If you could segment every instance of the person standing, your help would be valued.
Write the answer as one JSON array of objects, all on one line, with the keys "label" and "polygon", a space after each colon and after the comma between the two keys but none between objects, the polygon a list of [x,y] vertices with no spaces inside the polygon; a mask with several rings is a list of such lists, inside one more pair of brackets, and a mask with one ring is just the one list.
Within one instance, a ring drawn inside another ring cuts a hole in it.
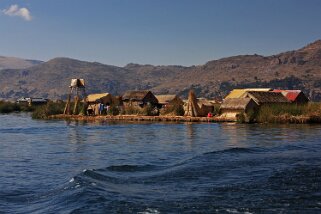
[{"label": "person standing", "polygon": [[104,104],[100,103],[99,106],[99,114],[102,115],[104,108]]}]

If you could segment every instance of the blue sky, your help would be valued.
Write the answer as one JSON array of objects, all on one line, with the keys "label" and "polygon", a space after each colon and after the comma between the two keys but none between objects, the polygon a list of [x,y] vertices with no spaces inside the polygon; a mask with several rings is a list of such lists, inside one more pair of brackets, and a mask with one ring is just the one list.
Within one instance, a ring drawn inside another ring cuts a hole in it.
[{"label": "blue sky", "polygon": [[[252,54],[271,55],[281,52],[300,48],[309,43],[321,38],[321,1],[317,0],[0,0],[0,55],[21,57],[31,59],[48,60],[55,57],[69,57],[89,61],[95,61],[103,63],[122,66],[131,63],[162,65],[174,64],[183,65],[192,65],[203,64],[207,61],[224,57],[243,54]],[[13,4],[17,6],[10,11]]]}]

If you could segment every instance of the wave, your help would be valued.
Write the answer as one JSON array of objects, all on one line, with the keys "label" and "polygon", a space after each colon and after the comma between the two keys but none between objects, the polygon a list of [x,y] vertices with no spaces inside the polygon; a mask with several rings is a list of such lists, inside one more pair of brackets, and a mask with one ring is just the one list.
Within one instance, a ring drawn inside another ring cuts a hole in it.
[{"label": "wave", "polygon": [[[167,183],[168,181],[175,182],[191,180],[196,180],[202,177],[207,176],[219,179],[220,176],[225,176],[231,168],[235,168],[236,163],[235,161],[235,154],[245,155],[250,154],[254,154],[261,151],[259,148],[230,148],[225,150],[219,151],[207,152],[202,154],[185,160],[172,165],[130,165],[126,164],[122,165],[112,165],[105,168],[95,169],[89,169],[85,170],[80,174],[74,177],[72,181],[83,184],[83,183],[90,184],[97,182],[107,182],[110,184],[152,184],[156,182],[160,183]],[[256,160],[258,164],[260,160]],[[255,164],[251,162],[251,166]]]},{"label": "wave", "polygon": [[[35,203],[30,204],[36,208],[31,211],[51,212],[46,205],[50,204],[53,211],[60,212],[62,207],[67,207],[63,212],[78,213],[102,213],[107,211],[111,213],[150,213],[187,212],[191,211],[209,213],[227,212],[231,210],[242,213],[269,212],[283,212],[290,209],[300,211],[302,206],[311,206],[311,212],[321,209],[321,205],[319,204],[321,187],[321,168],[317,166],[298,166],[277,170],[270,170],[268,174],[252,173],[252,176],[244,177],[241,172],[236,180],[231,179],[231,174],[216,177],[212,174],[207,172],[212,170],[205,167],[198,173],[185,171],[194,168],[186,168],[184,173],[173,166],[161,169],[151,169],[152,175],[143,178],[136,174],[131,177],[126,176],[127,172],[123,172],[123,176],[112,176],[112,168],[117,167],[129,167],[119,165],[100,169],[86,170],[73,178],[61,191]],[[133,165],[128,168],[143,167]],[[245,174],[250,172],[245,170]],[[156,176],[156,172],[160,173]]]},{"label": "wave", "polygon": [[233,148],[228,148],[223,150],[208,152],[204,153],[204,155],[214,154],[223,153],[254,153],[263,151],[263,148],[255,147],[250,148],[238,147],[231,147]]},{"label": "wave", "polygon": [[279,164],[279,159],[275,160],[267,158],[263,149],[257,148],[230,148],[225,150],[208,152],[172,165],[156,165],[148,164],[144,165],[134,164],[112,165],[101,168],[84,170],[73,177],[67,182],[51,190],[32,197],[24,192],[18,192],[19,197],[13,200],[7,192],[0,192],[0,203],[14,205],[11,211],[18,213],[32,212],[49,213],[86,213],[90,212],[99,213],[166,213],[189,212],[212,213],[233,211],[238,212],[283,212],[289,209],[300,211],[300,204],[313,207],[312,212],[320,208],[321,176],[320,159],[314,165],[300,164],[283,166]]}]

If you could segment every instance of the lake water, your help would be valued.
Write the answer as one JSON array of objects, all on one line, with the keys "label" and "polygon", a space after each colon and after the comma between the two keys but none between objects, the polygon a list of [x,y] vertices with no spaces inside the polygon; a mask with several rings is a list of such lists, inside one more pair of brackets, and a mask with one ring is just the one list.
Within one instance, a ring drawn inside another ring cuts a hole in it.
[{"label": "lake water", "polygon": [[283,213],[321,213],[321,125],[291,125],[223,124],[205,123],[201,124],[171,123],[92,123],[57,121],[42,121],[32,120],[28,114],[0,115],[0,213],[215,213],[268,213],[272,212]]}]

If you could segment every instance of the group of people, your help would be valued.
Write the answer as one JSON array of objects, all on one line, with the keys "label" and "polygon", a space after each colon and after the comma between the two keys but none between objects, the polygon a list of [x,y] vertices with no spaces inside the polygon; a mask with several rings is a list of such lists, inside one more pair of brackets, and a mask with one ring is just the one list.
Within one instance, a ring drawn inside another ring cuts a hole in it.
[{"label": "group of people", "polygon": [[109,105],[105,105],[101,103],[97,104],[99,105],[99,113],[100,115],[104,113],[108,114],[110,106]]},{"label": "group of people", "polygon": [[89,105],[87,109],[87,114],[90,115],[98,115],[107,114],[109,113],[110,105],[104,105],[103,103],[99,103],[94,105]]}]

